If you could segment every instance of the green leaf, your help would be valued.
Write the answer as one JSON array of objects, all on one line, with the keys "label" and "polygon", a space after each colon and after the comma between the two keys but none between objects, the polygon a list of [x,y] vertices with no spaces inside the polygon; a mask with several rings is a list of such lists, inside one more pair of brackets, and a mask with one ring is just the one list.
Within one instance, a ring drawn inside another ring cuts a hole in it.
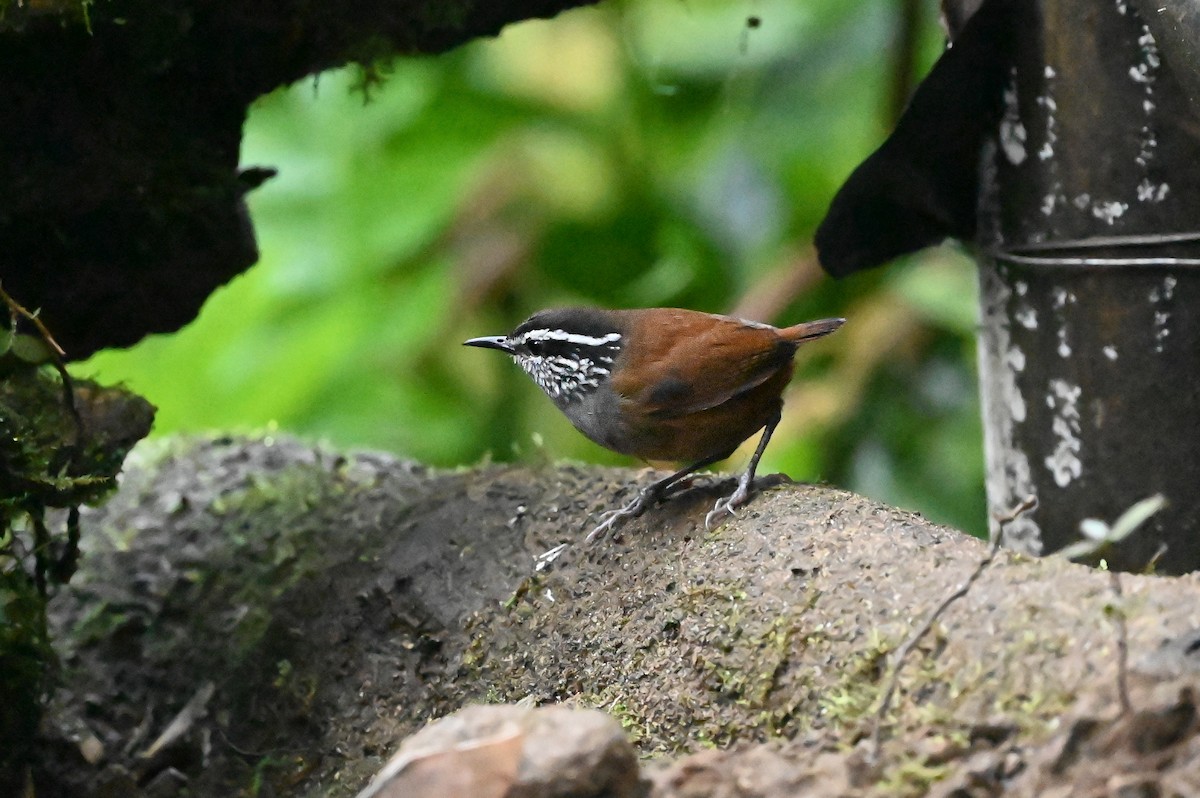
[{"label": "green leaf", "polygon": [[38,365],[50,362],[54,357],[54,352],[44,340],[36,336],[25,334],[18,334],[11,339],[10,347],[12,354],[21,360],[29,364]]},{"label": "green leaf", "polygon": [[1138,502],[1124,512],[1121,516],[1113,525],[1108,537],[1109,541],[1115,543],[1125,539],[1146,521],[1165,507],[1166,503],[1166,498],[1159,493]]},{"label": "green leaf", "polygon": [[1076,559],[1094,554],[1125,539],[1167,504],[1165,498],[1159,493],[1136,503],[1125,511],[1111,527],[1097,519],[1086,519],[1080,523],[1080,530],[1086,539],[1062,548],[1057,554],[1067,559]]}]

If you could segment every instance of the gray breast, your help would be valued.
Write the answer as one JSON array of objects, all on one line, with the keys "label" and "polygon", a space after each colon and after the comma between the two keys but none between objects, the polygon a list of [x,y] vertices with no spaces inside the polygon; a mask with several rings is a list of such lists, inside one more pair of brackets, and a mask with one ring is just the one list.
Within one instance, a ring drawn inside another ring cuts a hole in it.
[{"label": "gray breast", "polygon": [[626,454],[631,454],[620,444],[629,438],[623,433],[619,406],[620,398],[613,390],[589,390],[570,403],[555,402],[578,430],[594,442],[611,450]]}]

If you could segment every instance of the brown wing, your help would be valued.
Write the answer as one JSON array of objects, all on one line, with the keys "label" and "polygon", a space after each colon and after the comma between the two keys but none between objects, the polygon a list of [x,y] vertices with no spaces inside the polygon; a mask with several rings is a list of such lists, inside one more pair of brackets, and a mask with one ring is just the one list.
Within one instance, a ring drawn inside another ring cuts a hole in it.
[{"label": "brown wing", "polygon": [[726,317],[678,309],[665,310],[638,318],[631,345],[625,348],[611,384],[615,391],[643,414],[664,418],[685,415],[714,407],[759,385],[790,364],[796,350],[796,343],[784,339],[776,328]]}]

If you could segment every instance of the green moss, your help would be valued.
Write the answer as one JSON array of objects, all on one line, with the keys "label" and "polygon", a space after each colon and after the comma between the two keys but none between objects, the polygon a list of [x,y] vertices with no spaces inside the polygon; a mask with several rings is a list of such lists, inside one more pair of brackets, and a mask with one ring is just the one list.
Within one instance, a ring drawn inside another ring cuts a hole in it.
[{"label": "green moss", "polygon": [[130,448],[148,432],[155,411],[146,401],[121,389],[107,389],[86,381],[73,382],[74,411],[65,401],[63,382],[55,370],[44,367],[22,369],[0,378],[0,508],[10,512],[35,507],[63,507],[98,502],[114,489],[116,476]]},{"label": "green moss", "polygon": [[199,601],[242,608],[229,632],[233,641],[231,649],[238,661],[258,657],[263,642],[272,629],[279,600],[294,587],[328,565],[327,528],[313,520],[313,508],[332,505],[350,489],[318,465],[295,465],[268,477],[252,476],[249,485],[213,497],[208,509],[223,519],[219,527],[229,544],[213,548],[219,556],[188,576]]},{"label": "green moss", "polygon": [[879,791],[886,794],[916,798],[927,794],[933,784],[945,778],[952,770],[952,763],[928,764],[924,758],[914,757],[905,760],[895,767],[888,770],[876,786]]},{"label": "green moss", "polygon": [[[115,477],[131,445],[147,433],[154,410],[143,400],[121,390],[105,389],[86,381],[67,386],[53,368],[6,362],[0,380],[0,739],[30,741],[49,687],[49,672],[55,662],[46,629],[46,597],[50,585],[65,583],[74,572],[81,532],[76,508],[81,504],[99,502],[115,488]],[[0,748],[0,784],[26,754],[18,745]],[[60,522],[48,516],[49,508],[73,508]]]},{"label": "green moss", "polygon": [[606,707],[596,707],[605,710],[618,721],[630,741],[634,744],[640,744],[646,736],[641,717],[630,709],[624,702],[616,701]]}]

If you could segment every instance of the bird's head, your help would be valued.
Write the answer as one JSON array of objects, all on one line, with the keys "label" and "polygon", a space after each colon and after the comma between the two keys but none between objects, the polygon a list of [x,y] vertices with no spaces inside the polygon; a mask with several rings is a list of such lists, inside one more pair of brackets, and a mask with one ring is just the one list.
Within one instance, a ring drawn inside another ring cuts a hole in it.
[{"label": "bird's head", "polygon": [[488,336],[470,339],[464,345],[495,349],[505,352],[560,406],[568,405],[584,397],[610,377],[613,364],[623,345],[624,335],[616,315],[609,311],[592,308],[563,308],[542,311],[531,316],[507,336]]}]

